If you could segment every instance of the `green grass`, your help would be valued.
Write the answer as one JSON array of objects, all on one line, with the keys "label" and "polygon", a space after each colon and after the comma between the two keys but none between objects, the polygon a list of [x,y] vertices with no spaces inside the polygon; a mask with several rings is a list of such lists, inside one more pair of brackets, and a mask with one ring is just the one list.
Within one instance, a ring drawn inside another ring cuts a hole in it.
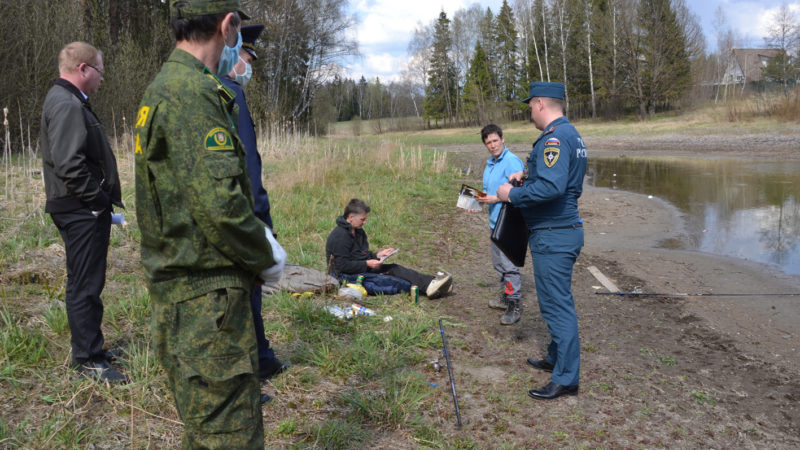
[{"label": "green grass", "polygon": [[[0,402],[8,412],[0,421],[0,447],[75,448],[90,446],[173,447],[183,432],[165,378],[154,357],[150,342],[150,298],[140,264],[132,173],[132,154],[118,153],[127,226],[112,228],[104,303],[103,329],[107,345],[122,349],[123,355],[117,363],[132,379],[130,384],[109,389],[78,376],[70,367],[69,327],[63,302],[66,282],[62,240],[48,215],[43,214],[44,192],[40,177],[29,177],[25,172],[41,163],[36,159],[16,158],[9,173],[12,190],[0,192],[4,220],[0,221],[0,346]],[[430,408],[432,387],[420,381],[426,353],[435,352],[440,342],[433,314],[413,305],[406,296],[379,296],[365,299],[365,305],[395,317],[390,323],[369,316],[340,322],[322,308],[337,301],[331,297],[294,298],[283,292],[264,298],[265,325],[280,357],[293,362],[292,370],[271,384],[285,403],[285,412],[275,421],[266,420],[266,432],[287,446],[314,446],[322,448],[348,448],[359,445],[384,430],[403,430],[421,441],[442,443],[442,436],[425,423],[421,412]],[[436,227],[419,209],[433,210],[451,206],[456,174],[447,167],[445,155],[395,138],[320,139],[281,135],[265,143],[262,154],[277,232],[291,262],[325,270],[324,241],[349,198],[360,197],[373,207],[368,226],[372,247],[393,246],[403,248],[404,262],[426,271],[439,269],[429,256],[437,249]]]},{"label": "green grass", "polygon": [[[106,343],[124,351],[117,365],[133,379],[129,385],[108,388],[78,376],[70,367],[69,331],[64,307],[65,273],[61,238],[48,215],[43,214],[44,192],[40,177],[32,177],[28,170],[41,162],[16,157],[9,172],[11,189],[0,191],[0,363],[0,448],[176,448],[183,430],[164,375],[154,357],[150,339],[150,298],[139,260],[139,232],[136,222],[131,153],[118,154],[128,226],[112,229],[103,326]],[[530,417],[549,431],[535,436],[513,436],[521,449],[532,443],[574,447],[583,442],[600,444],[620,428],[588,427],[599,433],[595,438],[582,438],[577,430],[553,425],[560,414],[529,402],[524,390],[543,381],[526,370],[510,368],[511,376],[495,387],[468,377],[458,378],[462,414],[484,407],[488,416],[474,418],[475,423],[498,417],[484,432],[469,425],[457,432],[445,374],[438,379],[439,389],[424,382],[431,378],[430,358],[438,356],[444,366],[436,320],[442,309],[413,305],[406,295],[365,298],[364,305],[395,318],[390,323],[369,316],[341,322],[323,310],[326,305],[344,303],[329,295],[295,298],[284,292],[264,297],[263,312],[267,333],[279,358],[291,361],[294,367],[262,387],[275,398],[264,407],[266,440],[276,448],[354,448],[396,444],[401,448],[500,448],[516,422]],[[476,237],[441,227],[443,217],[447,217],[463,177],[448,165],[444,153],[431,149],[442,144],[479,144],[476,128],[323,139],[281,134],[259,140],[278,238],[289,254],[289,261],[325,271],[324,242],[349,198],[360,197],[373,207],[367,226],[372,248],[401,247],[402,263],[429,272],[437,270],[443,252],[450,252],[450,262],[475,252]],[[620,383],[599,382],[584,394],[619,402],[623,384],[636,385],[638,374],[623,372]],[[451,352],[470,362],[481,343],[447,332]],[[537,133],[531,123],[506,124],[507,134],[526,144]],[[488,333],[483,337],[499,355],[514,349],[515,338]],[[667,365],[675,364],[675,358],[641,347],[639,358]],[[685,392],[698,404],[714,404],[709,394],[687,387]],[[491,285],[478,279],[463,279],[464,286],[487,288]],[[604,353],[604,347],[594,343],[583,346],[588,353]],[[448,319],[448,330],[471,326]],[[617,130],[634,129],[638,123],[612,125]],[[673,122],[662,120],[658,125],[667,130]]]}]

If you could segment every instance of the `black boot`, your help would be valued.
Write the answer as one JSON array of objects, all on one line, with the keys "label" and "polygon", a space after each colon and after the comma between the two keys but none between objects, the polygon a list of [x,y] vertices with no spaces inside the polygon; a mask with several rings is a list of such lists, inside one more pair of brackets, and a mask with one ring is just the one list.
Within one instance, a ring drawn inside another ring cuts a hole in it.
[{"label": "black boot", "polygon": [[488,304],[492,308],[501,309],[505,310],[508,306],[508,302],[506,294],[501,294],[501,296],[490,299]]},{"label": "black boot", "polygon": [[507,298],[508,305],[505,314],[502,316],[500,321],[502,325],[510,325],[516,323],[520,319],[522,310],[521,299],[519,298],[513,299]]}]

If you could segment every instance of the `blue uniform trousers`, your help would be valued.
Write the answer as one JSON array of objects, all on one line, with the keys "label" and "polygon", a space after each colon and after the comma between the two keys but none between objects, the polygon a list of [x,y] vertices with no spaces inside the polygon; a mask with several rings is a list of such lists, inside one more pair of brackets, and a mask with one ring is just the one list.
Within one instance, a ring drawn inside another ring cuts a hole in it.
[{"label": "blue uniform trousers", "polygon": [[264,369],[270,366],[275,357],[269,342],[266,338],[262,314],[262,289],[260,285],[255,285],[250,298],[250,304],[253,317],[258,351],[258,355],[259,369]]},{"label": "blue uniform trousers", "polygon": [[583,227],[576,226],[567,228],[546,229],[534,230],[531,234],[529,240],[532,256],[536,288],[541,314],[547,324],[551,339],[546,360],[555,366],[550,380],[561,385],[579,385],[580,355],[580,347],[577,316],[571,289],[573,266],[579,255],[584,242]]}]

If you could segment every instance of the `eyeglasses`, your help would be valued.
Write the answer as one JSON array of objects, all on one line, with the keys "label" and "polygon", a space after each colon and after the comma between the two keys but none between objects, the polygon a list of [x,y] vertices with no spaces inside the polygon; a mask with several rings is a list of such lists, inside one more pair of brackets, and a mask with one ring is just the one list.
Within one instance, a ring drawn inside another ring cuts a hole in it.
[{"label": "eyeglasses", "polygon": [[86,66],[93,68],[96,71],[102,76],[100,77],[104,77],[104,70],[102,70],[98,68],[93,65],[87,63]]}]

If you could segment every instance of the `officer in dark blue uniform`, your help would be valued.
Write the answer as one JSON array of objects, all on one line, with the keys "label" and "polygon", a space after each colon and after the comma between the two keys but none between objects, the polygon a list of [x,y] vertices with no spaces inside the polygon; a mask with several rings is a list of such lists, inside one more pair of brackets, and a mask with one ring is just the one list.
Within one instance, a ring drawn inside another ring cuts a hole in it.
[{"label": "officer in dark blue uniform", "polygon": [[577,131],[564,115],[565,88],[562,83],[532,82],[530,86],[528,98],[522,101],[530,105],[532,121],[541,132],[527,160],[527,174],[520,172],[510,175],[509,180],[522,180],[524,184],[518,188],[506,183],[500,187],[497,194],[502,201],[509,201],[520,210],[531,232],[529,242],[532,255],[537,295],[542,316],[547,324],[551,339],[546,358],[539,360],[530,357],[527,362],[535,368],[552,373],[551,382],[542,388],[529,390],[529,396],[539,399],[552,399],[560,396],[577,394],[579,385],[580,349],[577,317],[571,287],[573,268],[584,242],[582,223],[578,211],[578,199],[581,195],[587,160],[585,144]]},{"label": "officer in dark blue uniform", "polygon": [[[252,75],[252,67],[250,63],[257,58],[255,50],[255,42],[264,29],[264,25],[241,26],[242,46],[239,52],[239,59],[231,72],[221,79],[235,94],[235,102],[239,107],[238,126],[238,133],[246,151],[246,162],[254,200],[254,214],[272,230],[273,224],[270,214],[270,206],[267,192],[262,184],[262,162],[257,148],[254,122],[250,114],[242,87],[249,82]],[[262,305],[262,290],[260,285],[256,285],[253,290],[250,303],[254,318],[259,360],[259,376],[263,379],[269,378],[283,371],[288,367],[288,363],[283,363],[276,358],[265,335],[263,320],[261,313]]]}]

